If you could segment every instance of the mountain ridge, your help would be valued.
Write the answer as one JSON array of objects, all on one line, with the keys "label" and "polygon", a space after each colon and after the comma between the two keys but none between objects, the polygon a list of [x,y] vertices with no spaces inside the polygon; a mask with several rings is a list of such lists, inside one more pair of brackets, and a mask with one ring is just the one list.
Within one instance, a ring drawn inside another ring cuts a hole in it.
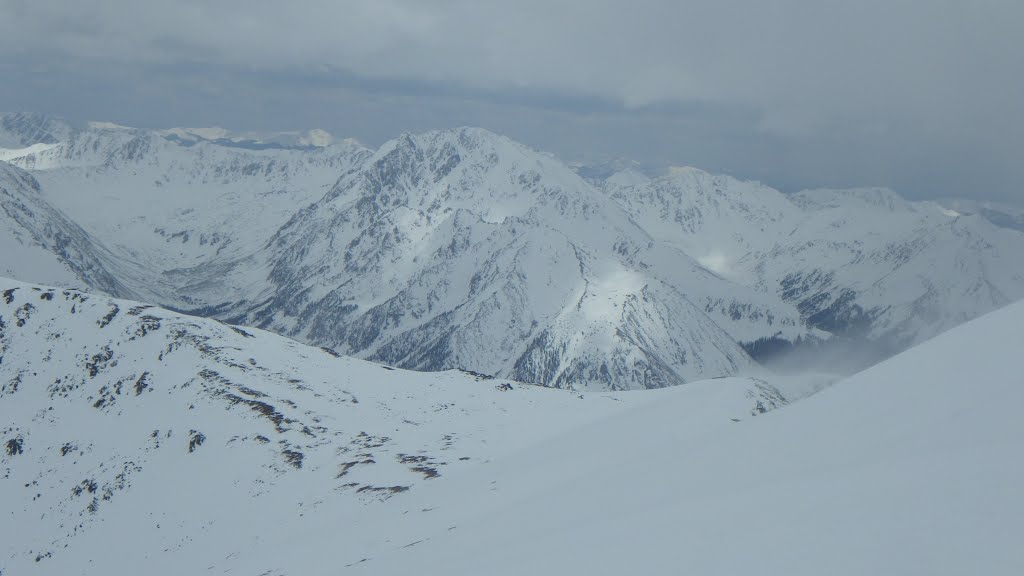
[{"label": "mountain ridge", "polygon": [[15,115],[0,125],[20,127],[19,148],[0,151],[8,162],[27,170],[39,185],[39,200],[73,219],[117,284],[106,283],[108,292],[267,329],[362,357],[416,369],[458,368],[563,387],[633,388],[678,384],[698,378],[747,372],[780,351],[807,347],[861,345],[889,354],[1024,295],[1024,263],[1013,255],[1024,250],[1024,234],[975,216],[961,216],[935,203],[911,203],[884,189],[782,193],[764,185],[686,168],[661,177],[586,179],[556,158],[480,128],[467,127],[401,136],[373,151],[346,141],[314,150],[233,148],[208,139],[187,146],[149,130],[96,128],[70,129],[63,141],[23,145],[31,129],[61,134],[59,121]]}]

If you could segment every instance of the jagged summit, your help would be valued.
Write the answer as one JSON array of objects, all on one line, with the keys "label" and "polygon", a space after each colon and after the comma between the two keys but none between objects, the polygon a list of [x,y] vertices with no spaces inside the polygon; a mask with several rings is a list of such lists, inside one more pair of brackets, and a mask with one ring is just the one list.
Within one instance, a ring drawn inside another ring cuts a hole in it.
[{"label": "jagged summit", "polygon": [[[295,311],[274,316],[267,326],[312,341],[326,342],[344,352],[421,370],[468,366],[480,372],[566,387],[585,382],[606,388],[659,387],[689,380],[703,369],[729,373],[751,363],[745,353],[686,299],[650,269],[658,257],[675,271],[700,268],[683,254],[651,251],[650,238],[613,203],[556,159],[484,130],[463,128],[414,136],[407,134],[384,145],[358,169],[342,177],[330,193],[288,223],[274,238],[268,260],[275,289],[265,307],[240,319],[257,322],[266,309]],[[672,334],[665,349],[653,343],[656,334]]]}]

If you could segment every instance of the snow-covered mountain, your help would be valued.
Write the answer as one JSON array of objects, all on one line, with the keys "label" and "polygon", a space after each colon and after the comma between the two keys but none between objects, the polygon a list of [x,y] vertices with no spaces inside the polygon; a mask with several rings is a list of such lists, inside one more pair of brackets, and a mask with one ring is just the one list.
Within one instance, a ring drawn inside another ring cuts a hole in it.
[{"label": "snow-covered mountain", "polygon": [[[828,331],[862,333],[871,340],[892,342],[897,348],[917,343],[968,320],[1024,297],[1024,233],[996,226],[981,216],[958,216],[931,202],[908,202],[888,190],[807,191],[793,197],[811,213],[799,229],[803,238],[780,241],[762,256],[755,269],[760,282],[769,282],[787,300],[795,303],[813,324]],[[819,272],[809,272],[811,262]],[[811,242],[818,237],[828,241]]]},{"label": "snow-covered mountain", "polygon": [[75,221],[124,260],[132,263],[146,275],[153,277],[202,264],[213,264],[245,257],[264,245],[268,238],[300,208],[320,198],[339,177],[370,155],[370,151],[351,142],[307,149],[277,149],[255,150],[202,140],[186,146],[150,131],[97,123],[82,130],[46,117],[15,115],[0,123],[0,140],[27,142],[38,134],[61,134],[59,141],[0,151],[0,159],[31,172],[41,185],[42,194],[53,207],[73,217]]},{"label": "snow-covered mountain", "polygon": [[[656,243],[614,204],[555,159],[480,129],[460,129],[399,138],[383,147],[359,169],[343,176],[329,194],[297,215],[275,235],[266,252],[272,291],[253,296],[241,306],[251,310],[234,321],[260,325],[347,353],[415,369],[432,370],[461,367],[523,381],[566,387],[583,384],[608,388],[664,387],[709,374],[731,374],[750,365],[750,359],[707,311],[693,304],[693,294],[726,294],[748,302],[759,294],[709,273],[681,251]],[[800,330],[796,309],[778,319]]]},{"label": "snow-covered mountain", "polygon": [[66,285],[86,285],[108,293],[126,294],[130,292],[108,268],[113,257],[84,230],[58,210],[54,209],[41,195],[39,182],[32,175],[0,161],[0,268],[0,273],[35,281]]},{"label": "snow-covered mountain", "polygon": [[[55,145],[68,139],[74,130],[68,122],[52,116],[32,113],[12,113],[10,114],[0,114],[0,148],[7,150],[21,150],[34,146],[38,149],[42,149],[50,145]],[[6,156],[0,155],[0,160],[6,160]]]},{"label": "snow-covered mountain", "polygon": [[795,305],[810,326],[830,333],[871,342],[891,352],[922,341],[970,319],[1024,297],[1024,233],[998,225],[979,215],[965,216],[932,202],[909,202],[887,189],[812,190],[786,196],[757,182],[747,182],[684,167],[649,182],[623,184],[610,179],[602,186],[643,228],[657,238],[679,247],[714,272]]},{"label": "snow-covered mountain", "polygon": [[343,357],[256,329],[241,328],[103,296],[5,281],[0,286],[0,508],[6,515],[0,553],[2,574],[191,574],[199,572],[273,574],[403,574],[442,569],[450,574],[675,573],[900,574],[1018,574],[1024,567],[1019,539],[1024,508],[1021,464],[1014,457],[1022,430],[1015,411],[1024,399],[1016,357],[1024,304],[1013,305],[959,328],[789,407],[776,389],[754,379],[715,379],[653,392],[577,393],[461,374],[408,372]]},{"label": "snow-covered mountain", "polygon": [[[9,161],[33,172],[49,202],[77,219],[100,243],[118,256],[126,291],[112,292],[267,328],[363,357],[422,370],[458,368],[562,387],[583,386],[610,388],[662,387],[704,376],[734,374],[754,365],[738,343],[785,331],[792,337],[808,335],[794,307],[763,299],[757,292],[712,274],[679,250],[655,242],[613,203],[558,160],[483,130],[464,129],[401,137],[373,153],[347,144],[310,151],[237,149],[206,141],[187,147],[150,132],[95,126],[48,148],[5,152]],[[774,310],[739,333],[729,309],[694,305],[694,293]],[[311,178],[338,178],[326,193]]]},{"label": "snow-covered mountain", "polygon": [[[884,190],[812,191],[787,196],[766,186],[684,168],[653,180],[627,164],[624,171],[585,178],[557,159],[484,130],[466,128],[403,136],[373,151],[347,140],[326,146],[253,146],[224,131],[185,129],[155,132],[96,122],[81,129],[42,115],[0,115],[0,160],[11,163],[0,174],[5,189],[32,189],[36,233],[11,223],[11,243],[57,254],[36,259],[76,276],[37,275],[26,257],[11,255],[5,272],[20,279],[90,287],[112,295],[143,300],[235,323],[257,326],[363,358],[419,370],[461,368],[517,380],[563,387],[619,389],[663,386],[755,369],[754,361],[803,343],[820,350],[826,342],[863,344],[890,353],[1024,296],[1024,232],[930,203],[907,202]],[[76,250],[61,253],[51,231],[75,226]]]},{"label": "snow-covered mountain", "polygon": [[[234,327],[209,319],[185,316],[140,303],[2,279],[0,286],[0,502],[6,528],[0,541],[0,574],[109,574],[113,573],[190,574],[210,569],[279,574],[335,572],[368,549],[389,529],[372,519],[382,513],[386,523],[399,508],[417,516],[431,514],[416,495],[424,488],[501,457],[542,445],[563,434],[663,396],[573,393],[454,372],[431,373],[409,372],[345,357],[256,329]],[[705,408],[722,419],[750,417],[786,403],[777,390],[755,379],[716,380],[719,403]],[[314,552],[302,542],[326,544],[325,538],[334,543]]]}]

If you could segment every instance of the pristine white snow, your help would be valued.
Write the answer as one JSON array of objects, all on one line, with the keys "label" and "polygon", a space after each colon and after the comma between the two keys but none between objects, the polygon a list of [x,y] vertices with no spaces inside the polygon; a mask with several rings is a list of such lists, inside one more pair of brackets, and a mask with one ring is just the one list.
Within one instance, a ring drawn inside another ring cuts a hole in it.
[{"label": "pristine white snow", "polygon": [[3,574],[241,573],[246,574],[622,574],[1019,574],[1024,568],[1024,465],[1017,456],[1022,435],[1019,407],[1024,400],[1018,361],[1024,301],[980,318],[788,407],[765,383],[743,379],[709,380],[658,391],[582,394],[448,373],[405,372],[329,354],[277,336],[104,297],[4,281],[0,291],[0,442],[0,509],[5,511],[0,551]]}]

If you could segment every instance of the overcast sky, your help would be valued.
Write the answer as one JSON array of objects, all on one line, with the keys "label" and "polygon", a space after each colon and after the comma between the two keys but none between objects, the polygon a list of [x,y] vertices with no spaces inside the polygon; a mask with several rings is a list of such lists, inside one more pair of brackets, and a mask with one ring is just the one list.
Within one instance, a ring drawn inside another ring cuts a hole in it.
[{"label": "overcast sky", "polygon": [[1024,3],[1019,0],[747,0],[362,0],[174,0],[0,0],[0,110],[54,113],[75,120],[105,120],[145,127],[218,125],[237,130],[321,129],[376,145],[401,133],[462,125],[480,125],[572,161],[629,157],[651,166],[688,165],[762,181],[785,190],[819,186],[884,185],[915,198],[953,195],[1024,200]]}]

